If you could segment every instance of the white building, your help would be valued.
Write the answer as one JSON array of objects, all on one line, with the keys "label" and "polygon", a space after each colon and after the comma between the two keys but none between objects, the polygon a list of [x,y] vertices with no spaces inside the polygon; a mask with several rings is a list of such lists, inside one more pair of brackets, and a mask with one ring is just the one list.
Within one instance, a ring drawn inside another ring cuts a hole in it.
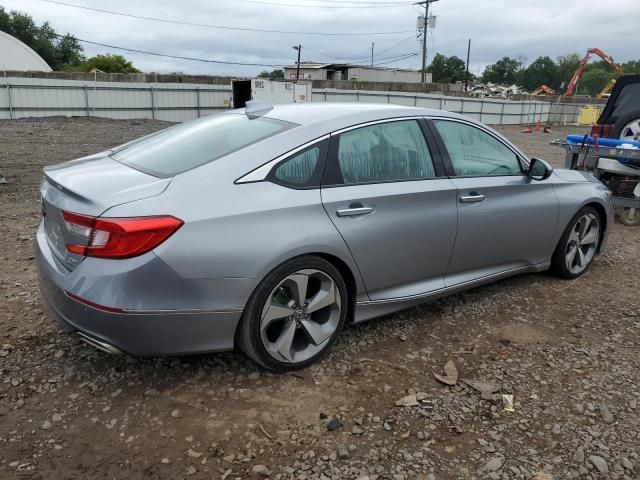
[{"label": "white building", "polygon": [[40,71],[49,72],[52,70],[46,62],[34,51],[24,43],[12,36],[4,32],[0,31],[0,70],[27,71]]},{"label": "white building", "polygon": [[[300,62],[300,79],[309,80],[344,80],[374,82],[390,82],[413,83],[420,83],[421,79],[421,71],[409,69],[374,67],[345,64],[326,64],[311,62]],[[294,80],[296,77],[297,65],[290,65],[284,68],[285,80]],[[427,72],[426,77],[427,84],[431,82],[431,74]]]}]

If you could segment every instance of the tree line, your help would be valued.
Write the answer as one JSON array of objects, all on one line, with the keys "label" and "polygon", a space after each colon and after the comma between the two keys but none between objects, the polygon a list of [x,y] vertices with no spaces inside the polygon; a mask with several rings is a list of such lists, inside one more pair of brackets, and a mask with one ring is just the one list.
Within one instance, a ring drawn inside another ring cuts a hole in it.
[{"label": "tree line", "polygon": [[[557,57],[555,61],[547,55],[539,57],[527,65],[525,59],[505,57],[486,67],[480,76],[470,75],[470,80],[503,85],[517,85],[531,92],[541,85],[546,85],[560,93],[566,87],[580,63],[582,56],[576,53],[572,53]],[[574,94],[594,96],[604,88],[611,79],[617,78],[621,75],[603,60],[589,62],[579,80]],[[436,83],[453,83],[465,80],[466,68],[464,61],[456,56],[448,57],[437,53],[427,70],[432,73],[432,81]],[[640,60],[635,60],[620,64],[626,74],[640,74]]]},{"label": "tree line", "polygon": [[[129,60],[120,55],[97,55],[86,59],[80,42],[70,34],[58,35],[47,21],[38,26],[30,15],[17,11],[7,11],[0,5],[0,30],[12,35],[27,45],[42,57],[54,71],[68,71],[89,72],[95,69],[108,73],[140,73]],[[546,85],[560,92],[568,83],[579,64],[582,57],[577,52],[558,57],[554,60],[548,56],[539,57],[527,65],[526,59],[505,57],[486,67],[480,76],[470,75],[470,80],[505,85],[517,85],[531,92],[541,85]],[[616,78],[620,75],[603,61],[595,61],[587,64],[576,89],[575,94],[595,96],[612,78]],[[466,76],[465,62],[457,56],[447,57],[437,52],[427,70],[432,74],[432,81],[436,83],[452,83],[464,81]],[[621,64],[626,74],[640,74],[640,59]],[[278,79],[285,78],[282,68],[270,72],[264,71],[258,75],[263,78]]]},{"label": "tree line", "polygon": [[55,71],[66,71],[89,72],[95,69],[108,73],[140,73],[130,62],[120,55],[99,55],[89,58],[85,58],[82,46],[76,38],[71,35],[58,35],[47,21],[38,26],[30,15],[17,11],[7,11],[0,5],[0,30],[20,40],[32,49]]}]

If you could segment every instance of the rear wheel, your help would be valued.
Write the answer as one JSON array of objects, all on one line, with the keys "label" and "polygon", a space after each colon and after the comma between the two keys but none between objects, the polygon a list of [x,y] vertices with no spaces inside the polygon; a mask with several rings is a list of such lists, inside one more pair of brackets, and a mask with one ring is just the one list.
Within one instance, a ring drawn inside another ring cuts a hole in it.
[{"label": "rear wheel", "polygon": [[329,262],[317,256],[304,256],[291,260],[273,270],[260,284],[247,304],[237,337],[240,348],[253,360],[270,370],[281,371],[302,368],[314,362],[324,354],[335,341],[346,319],[348,300],[346,285],[338,270]]},{"label": "rear wheel", "polygon": [[576,214],[569,223],[558,244],[552,258],[552,270],[559,276],[565,278],[577,278],[586,272],[596,253],[600,240],[601,233],[600,218],[596,210],[592,207],[585,207]]}]

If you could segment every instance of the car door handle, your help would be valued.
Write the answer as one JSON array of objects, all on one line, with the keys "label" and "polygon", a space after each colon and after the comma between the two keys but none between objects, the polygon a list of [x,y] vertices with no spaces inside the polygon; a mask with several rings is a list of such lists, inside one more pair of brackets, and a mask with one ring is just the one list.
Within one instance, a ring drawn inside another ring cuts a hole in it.
[{"label": "car door handle", "polygon": [[370,214],[374,212],[374,207],[364,205],[360,203],[355,203],[346,208],[338,209],[336,212],[338,217],[358,216]]},{"label": "car door handle", "polygon": [[478,192],[470,192],[468,195],[464,195],[459,197],[460,202],[463,203],[474,203],[483,201],[486,199],[486,195],[477,193]]}]

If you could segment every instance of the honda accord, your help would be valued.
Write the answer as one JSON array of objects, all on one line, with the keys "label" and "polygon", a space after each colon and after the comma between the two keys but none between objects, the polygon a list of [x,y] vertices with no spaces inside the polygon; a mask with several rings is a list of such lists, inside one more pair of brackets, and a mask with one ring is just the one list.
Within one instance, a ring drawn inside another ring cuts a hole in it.
[{"label": "honda accord", "polygon": [[345,322],[356,323],[515,274],[551,269],[562,278],[582,276],[602,246],[613,219],[609,190],[587,173],[552,169],[544,160],[529,158],[499,133],[469,118],[447,112],[402,106],[322,103],[272,106],[250,101],[248,107],[190,121],[97,154],[45,168],[41,191],[43,219],[37,233],[36,252],[41,293],[60,323],[103,351],[141,356],[204,353],[240,348],[253,360],[271,370],[299,369],[317,360],[332,346]]}]

